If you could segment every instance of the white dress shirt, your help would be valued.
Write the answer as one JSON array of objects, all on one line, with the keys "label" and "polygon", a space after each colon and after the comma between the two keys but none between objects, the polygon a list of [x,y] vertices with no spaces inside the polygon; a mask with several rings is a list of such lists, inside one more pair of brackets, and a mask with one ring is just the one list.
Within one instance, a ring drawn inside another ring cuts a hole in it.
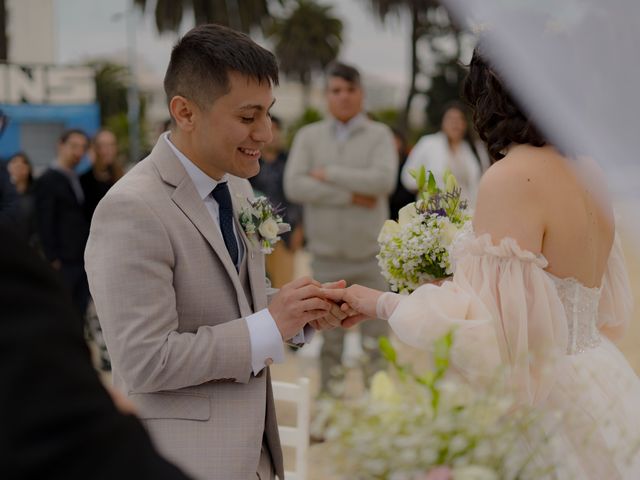
[{"label": "white dress shirt", "polygon": [[346,122],[344,123],[334,118],[335,137],[338,142],[345,142],[351,135],[354,129],[363,122],[366,118],[365,114],[361,112]]},{"label": "white dress shirt", "polygon": [[[255,376],[265,367],[273,363],[282,363],[285,359],[283,343],[281,335],[272,316],[267,308],[246,317],[250,337],[252,357],[252,368]],[[222,233],[220,229],[219,206],[211,194],[212,190],[220,183],[228,181],[226,173],[218,182],[206,174],[183,154],[170,140],[169,133],[165,133],[164,138],[184,167],[195,186],[198,193],[208,210],[222,238]],[[238,263],[236,267],[240,266],[244,253],[244,245],[236,230],[234,222],[234,232],[239,248]],[[300,332],[292,341],[296,343],[305,343],[305,332]]]}]

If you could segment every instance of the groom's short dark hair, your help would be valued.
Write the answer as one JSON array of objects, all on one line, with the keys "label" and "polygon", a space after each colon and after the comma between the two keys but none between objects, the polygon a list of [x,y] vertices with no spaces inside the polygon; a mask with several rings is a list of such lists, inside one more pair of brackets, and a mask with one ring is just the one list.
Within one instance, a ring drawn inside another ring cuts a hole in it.
[{"label": "groom's short dark hair", "polygon": [[278,85],[278,68],[276,58],[272,53],[256,44],[249,36],[229,28],[215,24],[208,24],[195,27],[179,40],[172,50],[170,61],[164,80],[164,87],[168,103],[177,94],[193,101],[201,108],[207,108],[219,97],[230,91],[228,72],[234,71],[256,80],[260,83],[269,82],[274,85]]}]

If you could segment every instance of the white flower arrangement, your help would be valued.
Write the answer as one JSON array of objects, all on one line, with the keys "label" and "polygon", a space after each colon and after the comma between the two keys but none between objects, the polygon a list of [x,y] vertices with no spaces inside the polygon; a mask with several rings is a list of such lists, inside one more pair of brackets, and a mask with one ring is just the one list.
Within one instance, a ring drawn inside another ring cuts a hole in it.
[{"label": "white flower arrangement", "polygon": [[246,199],[246,206],[241,208],[239,219],[243,229],[250,241],[252,241],[261,252],[265,254],[271,254],[276,243],[281,240],[280,235],[291,230],[290,225],[284,222],[279,210],[273,206],[266,197],[261,196],[253,199]]},{"label": "white flower arrangement", "polygon": [[389,220],[385,222],[378,238],[380,251],[377,257],[382,274],[389,283],[392,290],[401,293],[410,293],[424,283],[449,276],[454,272],[450,257],[454,238],[471,217],[466,213],[467,205],[466,201],[461,199],[461,191],[453,174],[447,171],[444,176],[445,190],[439,188],[432,173],[427,174],[423,166],[419,171],[413,174],[418,184],[419,196],[417,201],[409,204],[400,210],[398,221]]},{"label": "white flower arrangement", "polygon": [[[385,357],[394,363],[396,376],[380,371],[373,377],[368,392],[358,400],[346,401],[325,399],[319,405],[312,429],[316,434],[324,434],[332,461],[330,468],[341,478],[391,480],[408,480],[436,478],[459,480],[524,480],[555,478],[550,452],[552,447],[548,437],[537,427],[542,419],[542,413],[530,407],[519,406],[499,388],[481,389],[446,377],[453,334],[449,333],[434,344],[434,370],[423,376],[417,376],[407,368],[396,363],[396,354],[388,339],[382,338],[380,344]],[[427,475],[437,471],[445,471],[447,476]],[[525,441],[527,448],[520,448]]]}]

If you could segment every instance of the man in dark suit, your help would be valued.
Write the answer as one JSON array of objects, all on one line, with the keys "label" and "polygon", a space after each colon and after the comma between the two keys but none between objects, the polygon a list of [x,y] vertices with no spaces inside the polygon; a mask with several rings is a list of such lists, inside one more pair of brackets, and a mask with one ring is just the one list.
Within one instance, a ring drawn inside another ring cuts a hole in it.
[{"label": "man in dark suit", "polygon": [[36,186],[36,207],[38,215],[39,232],[45,256],[54,268],[58,270],[72,295],[74,305],[80,314],[79,318],[83,321],[89,298],[89,292],[83,257],[88,235],[89,226],[83,209],[84,195],[75,168],[81,160],[88,147],[88,137],[82,130],[67,130],[61,135],[58,145],[58,154],[55,162],[38,180]]},{"label": "man in dark suit", "polygon": [[133,415],[124,414],[119,411],[98,378],[91,364],[90,355],[68,294],[51,268],[7,227],[0,225],[0,304],[2,308],[0,336],[0,460],[0,476],[4,479],[136,479],[187,480],[187,476],[159,456],[142,426]]},{"label": "man in dark suit", "polygon": [[0,224],[14,224],[17,220],[18,210],[18,195],[11,181],[4,162],[0,161]]}]

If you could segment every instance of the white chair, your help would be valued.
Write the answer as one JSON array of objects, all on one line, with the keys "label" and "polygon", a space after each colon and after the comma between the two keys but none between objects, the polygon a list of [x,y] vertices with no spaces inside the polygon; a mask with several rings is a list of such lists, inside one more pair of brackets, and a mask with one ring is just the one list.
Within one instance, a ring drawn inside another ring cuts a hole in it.
[{"label": "white chair", "polygon": [[308,462],[309,435],[310,413],[310,394],[309,379],[304,377],[300,377],[297,383],[291,383],[276,381],[272,381],[273,393],[276,401],[281,401],[295,403],[296,407],[296,427],[283,426],[279,426],[279,431],[281,443],[283,447],[291,447],[295,449],[295,471],[285,471],[286,480],[306,480],[307,476]]}]

